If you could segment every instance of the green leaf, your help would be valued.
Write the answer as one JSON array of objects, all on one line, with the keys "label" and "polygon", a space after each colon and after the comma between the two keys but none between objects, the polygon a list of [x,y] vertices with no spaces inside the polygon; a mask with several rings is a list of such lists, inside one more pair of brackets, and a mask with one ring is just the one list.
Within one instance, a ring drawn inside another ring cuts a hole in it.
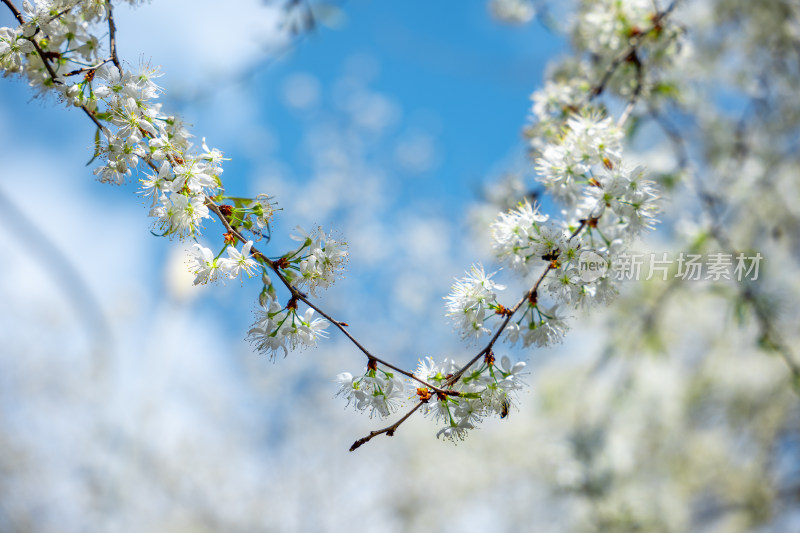
[{"label": "green leaf", "polygon": [[793,390],[796,394],[800,395],[800,374],[794,374],[792,375],[791,382],[791,386]]},{"label": "green leaf", "polygon": [[100,128],[97,128],[95,135],[94,141],[95,147],[94,153],[92,157],[86,164],[88,166],[100,155],[101,151],[101,139],[100,135],[101,133]]},{"label": "green leaf", "polygon": [[679,90],[677,86],[672,83],[662,82],[654,85],[652,91],[656,94],[668,98],[676,99],[679,95]]},{"label": "green leaf", "polygon": [[630,118],[627,124],[625,134],[627,139],[632,139],[638,131],[641,121],[639,116],[634,115],[630,117]]}]

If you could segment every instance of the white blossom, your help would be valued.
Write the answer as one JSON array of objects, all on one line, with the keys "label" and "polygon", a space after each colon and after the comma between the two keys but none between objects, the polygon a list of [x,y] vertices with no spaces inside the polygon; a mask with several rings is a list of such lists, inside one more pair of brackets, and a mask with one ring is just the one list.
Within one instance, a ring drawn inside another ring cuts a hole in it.
[{"label": "white blossom", "polygon": [[284,355],[288,355],[288,349],[293,350],[301,346],[311,347],[315,346],[318,339],[327,335],[325,331],[329,324],[327,320],[320,318],[314,318],[314,309],[308,308],[302,317],[296,313],[296,309],[283,308],[276,300],[268,300],[268,306],[261,306],[257,311],[258,318],[251,328],[248,333],[248,339],[255,344],[258,350],[266,352],[274,359],[279,350],[283,350]]},{"label": "white blossom", "polygon": [[205,284],[211,281],[215,281],[219,270],[217,262],[211,250],[199,244],[195,243],[196,251],[192,257],[190,265],[190,270],[195,274],[194,285]]},{"label": "white blossom", "polygon": [[244,244],[240,253],[234,246],[227,246],[226,250],[228,254],[228,258],[223,258],[219,260],[219,267],[221,271],[226,273],[230,279],[234,279],[238,277],[243,273],[250,277],[252,276],[258,266],[258,262],[254,259],[250,252],[254,242],[251,240]]},{"label": "white blossom", "polygon": [[496,303],[496,290],[503,290],[505,287],[494,282],[490,279],[495,273],[486,275],[482,265],[472,265],[470,272],[463,278],[457,279],[451,290],[450,295],[446,297],[447,316],[451,317],[460,331],[463,339],[473,337],[477,339],[490,330],[484,326],[487,311],[492,312],[492,308]]},{"label": "white blossom", "polygon": [[314,238],[298,227],[301,236],[292,236],[297,240],[303,241],[301,248],[301,257],[298,265],[300,276],[297,282],[298,287],[307,286],[312,295],[318,287],[328,288],[342,272],[348,255],[345,242],[338,241],[327,235],[319,227]]}]

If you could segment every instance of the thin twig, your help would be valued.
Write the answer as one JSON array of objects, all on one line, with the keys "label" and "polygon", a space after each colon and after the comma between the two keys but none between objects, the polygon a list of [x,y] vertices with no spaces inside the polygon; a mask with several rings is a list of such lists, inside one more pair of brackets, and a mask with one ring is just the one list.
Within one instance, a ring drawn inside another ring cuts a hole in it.
[{"label": "thin twig", "polygon": [[20,11],[16,7],[10,0],[0,0],[8,7],[14,16],[21,25],[26,23]]},{"label": "thin twig", "polygon": [[641,95],[643,87],[643,72],[644,68],[635,51],[632,53],[632,60],[636,67],[636,86],[632,95],[627,105],[616,124],[617,128],[622,128],[629,118],[633,111]]},{"label": "thin twig", "polygon": [[388,436],[393,436],[398,427],[423,405],[424,401],[420,401],[400,419],[390,426],[379,430],[371,431],[367,436],[357,440],[353,444],[348,450],[352,452],[378,435],[385,434]]},{"label": "thin twig", "polygon": [[109,42],[111,58],[121,77],[123,74],[123,69],[117,53],[116,42],[116,28],[113,15],[113,10],[111,2],[108,2],[107,6],[108,12]]},{"label": "thin twig", "polygon": [[[511,308],[509,313],[504,320],[487,345],[482,349],[466,364],[445,381],[445,387],[450,388],[462,377],[466,370],[491,351],[495,344],[515,313],[526,303],[534,299],[541,284],[547,275],[554,267],[551,262],[542,272],[530,290]],[[419,406],[418,404],[410,411],[403,416],[395,425],[391,426],[395,428],[404,422]],[[572,232],[570,238],[577,236],[586,226],[587,222],[583,220],[577,229]],[[382,432],[372,432],[369,437],[357,442],[358,446],[354,446],[351,451]],[[443,391],[448,395],[454,395],[454,391]]]},{"label": "thin twig", "polygon": [[647,36],[656,31],[661,29],[663,22],[677,6],[680,0],[674,0],[665,10],[656,14],[653,18],[653,25],[630,39],[632,44],[612,60],[598,83],[590,89],[588,96],[588,101],[601,94],[619,66],[635,55],[639,47]]},{"label": "thin twig", "polygon": [[69,72],[62,75],[65,77],[69,77],[78,75],[83,74],[87,72],[94,71],[101,67],[103,65],[113,60],[113,58],[109,57],[98,63],[96,65],[84,67]]},{"label": "thin twig", "polygon": [[[373,360],[414,380],[438,393],[448,394],[453,392],[435,386],[409,372],[394,365],[373,354],[358,341],[345,327],[344,323],[333,318],[308,299],[306,295],[293,286],[280,270],[274,261],[254,247],[251,247],[251,253],[261,259],[279,278],[293,296],[310,307],[335,326],[369,359]],[[243,242],[248,241],[237,229],[233,227],[214,201],[208,198],[205,203],[209,208],[220,220],[227,230]]]}]

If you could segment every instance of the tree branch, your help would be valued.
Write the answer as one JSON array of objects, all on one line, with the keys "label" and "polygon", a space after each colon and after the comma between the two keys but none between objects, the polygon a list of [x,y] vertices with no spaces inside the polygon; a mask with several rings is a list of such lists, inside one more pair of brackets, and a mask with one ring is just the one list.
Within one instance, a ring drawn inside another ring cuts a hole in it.
[{"label": "tree branch", "polygon": [[400,419],[393,424],[385,428],[370,432],[367,436],[357,440],[353,444],[349,449],[351,452],[368,442],[373,438],[382,434],[386,434],[388,436],[393,436],[398,427],[404,422],[426,402],[420,401]]},{"label": "tree branch", "polygon": [[112,3],[109,1],[107,5],[108,13],[109,43],[111,58],[121,77],[123,74],[123,69],[117,53],[116,42],[116,28],[113,15]]}]

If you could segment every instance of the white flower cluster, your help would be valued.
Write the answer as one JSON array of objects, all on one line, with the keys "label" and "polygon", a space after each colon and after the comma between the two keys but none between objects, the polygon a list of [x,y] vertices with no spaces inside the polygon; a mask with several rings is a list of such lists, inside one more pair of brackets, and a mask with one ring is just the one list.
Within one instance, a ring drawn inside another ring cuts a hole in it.
[{"label": "white flower cluster", "polygon": [[[648,71],[652,73],[664,73],[674,66],[675,60],[687,50],[682,39],[684,31],[680,26],[659,18],[656,12],[656,4],[650,0],[582,0],[573,31],[573,39],[577,48],[588,53],[597,65],[607,65],[627,52],[633,39],[643,40],[637,48],[635,59],[629,57],[614,79],[610,80],[610,88],[616,93],[624,96],[633,93],[636,85],[635,79],[642,74],[637,66],[642,62],[646,62]],[[645,85],[644,89],[647,93],[651,89]]]},{"label": "white flower cluster", "polygon": [[[261,292],[259,313],[263,315],[258,318],[249,333],[249,337],[259,350],[269,352],[273,358],[278,348],[305,346],[314,345],[330,322],[322,318],[313,319],[313,309],[308,309],[301,320],[296,311],[296,298],[292,298],[284,308],[277,303],[274,288],[265,270],[262,277],[264,286]],[[303,241],[299,248],[274,262],[275,267],[292,286],[298,289],[305,287],[314,295],[317,288],[328,288],[341,273],[347,257],[346,244],[334,239],[319,228],[311,235],[298,226],[299,236],[292,235],[292,239]],[[227,269],[231,278],[236,277],[240,270],[252,274],[242,261],[247,248],[232,258],[225,264],[225,259],[214,261],[209,252],[197,262],[205,264],[210,268]],[[253,208],[259,218],[272,208],[268,197],[260,197]],[[231,270],[231,265],[238,266],[238,270]]]},{"label": "white flower cluster", "polygon": [[[30,84],[42,91],[55,90],[67,104],[83,108],[99,124],[95,156],[102,156],[104,163],[94,171],[101,181],[118,184],[124,182],[143,161],[155,171],[142,181],[143,192],[152,198],[151,216],[157,219],[156,224],[165,234],[183,236],[195,234],[202,220],[210,216],[205,200],[220,191],[221,153],[202,144],[203,152],[195,152],[188,132],[180,120],[162,113],[160,104],[154,103],[162,90],[152,80],[159,76],[158,71],[143,64],[136,73],[125,70],[102,55],[103,49],[97,36],[99,23],[105,22],[110,13],[106,2],[81,2],[62,0],[42,0],[32,3],[25,0],[22,15],[26,22],[16,29],[0,28],[0,65],[6,73],[18,73],[26,77]],[[35,50],[34,42],[42,51],[44,58]]]},{"label": "white flower cluster", "polygon": [[[486,275],[482,266],[474,267],[465,277],[457,280],[446,299],[447,315],[453,319],[464,338],[476,339],[495,332],[485,350],[490,351],[498,338],[515,345],[544,347],[562,340],[568,328],[564,309],[608,303],[618,292],[611,275],[627,245],[643,231],[654,227],[658,196],[654,184],[644,178],[644,169],[625,164],[622,151],[623,131],[594,99],[605,91],[627,98],[627,106],[619,124],[625,123],[640,97],[646,98],[659,92],[657,75],[670,66],[679,49],[681,30],[666,19],[675,4],[663,11],[648,0],[625,2],[617,0],[581,1],[574,33],[577,56],[562,62],[550,72],[543,88],[532,96],[534,123],[526,129],[538,181],[563,208],[564,220],[554,221],[527,200],[527,191],[515,208],[500,213],[491,225],[494,252],[498,260],[527,283],[536,268],[536,282],[511,309],[499,303],[496,292],[503,288]],[[457,403],[462,396],[443,394],[438,399],[437,414],[450,422],[442,433],[458,439],[474,424],[473,405]],[[469,370],[462,376],[453,362],[444,374],[426,367],[432,360],[421,367],[420,373],[432,383],[456,387],[469,379]],[[494,9],[514,3],[492,2]],[[531,191],[523,186],[515,186],[518,190]],[[453,373],[457,379],[441,377]]]},{"label": "white flower cluster", "polygon": [[[509,357],[503,356],[499,366],[495,362],[494,358],[491,354],[469,368],[455,384],[448,386],[448,379],[460,369],[452,359],[444,359],[440,365],[429,357],[419,363],[414,375],[432,385],[454,391],[457,394],[432,394],[422,408],[424,413],[444,425],[436,435],[454,441],[464,439],[468,431],[483,419],[489,416],[496,415],[505,418],[514,404],[516,391],[523,388],[522,373],[526,365],[522,361],[512,365]],[[422,394],[426,389],[418,389],[418,396]]]},{"label": "white flower cluster", "polygon": [[531,122],[524,131],[531,148],[531,154],[534,158],[540,156],[547,146],[558,142],[564,134],[566,121],[580,111],[594,109],[589,103],[590,95],[593,88],[593,80],[598,76],[591,62],[569,57],[562,62],[550,67],[543,86],[531,95],[532,104],[530,118]]},{"label": "white flower cluster", "polygon": [[[494,291],[503,289],[484,274],[483,267],[476,267],[464,278],[457,280],[446,300],[447,315],[454,319],[464,338],[478,338],[493,331],[487,324],[491,318],[503,325],[503,339],[512,344],[546,346],[561,340],[568,328],[563,306],[580,307],[607,303],[619,293],[610,275],[626,245],[643,230],[653,228],[658,198],[653,183],[645,179],[643,168],[628,169],[622,162],[621,133],[611,120],[596,113],[570,116],[562,135],[544,146],[543,154],[536,162],[540,182],[565,206],[569,219],[556,223],[524,199],[516,208],[500,214],[491,225],[494,251],[498,260],[525,279],[537,268],[547,268],[546,276],[516,314],[498,302]],[[585,276],[588,266],[599,269],[596,275]],[[546,306],[542,300],[544,296],[553,301]],[[497,320],[509,316],[509,320]]]},{"label": "white flower cluster", "polygon": [[357,411],[369,411],[370,418],[376,415],[382,418],[388,416],[402,406],[408,398],[405,394],[405,382],[392,373],[384,371],[375,365],[370,365],[361,376],[354,376],[348,372],[341,373],[335,378],[340,387],[336,395],[345,398],[348,406],[352,404]]},{"label": "white flower cluster", "polygon": [[668,64],[680,48],[681,42],[677,37],[683,32],[678,27],[670,24],[656,24],[655,3],[651,0],[582,0],[573,35],[579,47],[586,50],[599,59],[606,60],[616,57],[630,45],[630,41],[655,25],[656,29],[648,40],[647,55],[648,68],[659,68]]},{"label": "white flower cluster", "polygon": [[279,349],[283,351],[285,357],[290,349],[294,350],[301,346],[315,346],[318,339],[327,335],[325,331],[329,324],[327,320],[320,318],[314,318],[314,310],[310,308],[301,316],[292,304],[283,307],[275,300],[270,300],[257,310],[258,318],[248,333],[248,338],[260,351],[268,353],[272,359],[276,358]]},{"label": "white flower cluster", "polygon": [[622,165],[622,133],[609,118],[602,119],[593,113],[585,116],[572,116],[566,122],[566,132],[558,143],[547,145],[535,162],[540,182],[570,210],[576,210],[574,216],[578,219],[600,219],[608,208],[616,215],[603,233],[607,241],[623,238],[628,234],[635,236],[642,229],[650,229],[656,221],[654,217],[658,210],[656,193],[652,183],[644,178],[644,169],[640,167],[632,168]]},{"label": "white flower cluster", "polygon": [[584,185],[591,180],[593,170],[600,166],[612,168],[620,163],[622,131],[615,127],[610,117],[601,119],[593,115],[586,116],[574,115],[567,120],[566,131],[561,142],[547,145],[536,162],[536,167],[540,180],[555,197],[570,206],[575,202]]},{"label": "white flower cluster", "polygon": [[496,284],[491,278],[494,274],[486,275],[482,265],[473,265],[466,277],[457,280],[451,289],[451,293],[446,298],[447,315],[453,319],[457,328],[461,329],[463,338],[473,337],[477,338],[490,331],[482,325],[486,319],[487,310],[493,312],[498,309],[495,290],[504,290],[504,286]]},{"label": "white flower cluster", "polygon": [[258,266],[257,262],[250,253],[254,241],[249,241],[243,245],[241,252],[231,245],[226,246],[223,251],[227,251],[229,257],[221,258],[221,252],[218,256],[214,256],[211,250],[199,244],[194,244],[196,250],[191,260],[191,271],[196,275],[194,285],[216,281],[219,275],[226,276],[230,279],[237,279],[243,272],[250,278]]},{"label": "white flower cluster", "polygon": [[460,370],[452,359],[445,359],[438,365],[429,357],[420,361],[413,376],[434,388],[429,388],[414,379],[406,383],[395,374],[384,370],[372,359],[364,373],[356,377],[347,371],[338,375],[335,380],[339,386],[336,396],[342,397],[358,411],[369,411],[370,416],[385,417],[396,411],[410,400],[405,390],[416,390],[416,401],[422,402],[421,407],[423,413],[430,416],[443,426],[436,435],[453,441],[463,440],[469,430],[484,418],[495,415],[505,419],[516,402],[515,394],[523,385],[522,378],[525,363],[519,362],[512,365],[510,359],[504,356],[498,366],[492,353],[473,365],[453,384],[449,380]]},{"label": "white flower cluster", "polygon": [[[532,94],[532,121],[525,131],[531,145],[534,156],[538,157],[546,145],[551,143],[561,135],[565,121],[577,112],[602,111],[604,107],[590,104],[593,98],[604,92],[628,98],[636,94],[655,103],[675,96],[679,85],[680,73],[677,68],[685,59],[689,50],[683,39],[684,30],[657,11],[657,4],[647,0],[581,0],[572,27],[573,44],[576,54],[550,66],[543,87]],[[630,48],[636,42],[635,49]]]},{"label": "white flower cluster", "polygon": [[509,323],[505,330],[505,340],[511,344],[515,344],[521,341],[523,346],[527,348],[532,345],[544,347],[561,342],[569,328],[565,316],[558,305],[554,305],[548,308],[538,304],[528,307],[523,315],[518,319]]},{"label": "white flower cluster", "polygon": [[499,260],[515,270],[525,274],[529,271],[531,261],[539,261],[557,251],[564,245],[564,230],[548,223],[549,217],[538,212],[539,211],[525,200],[517,208],[506,213],[500,213],[496,221],[492,223],[491,228],[495,252]]},{"label": "white flower cluster", "polygon": [[532,104],[532,111],[537,121],[542,122],[554,117],[561,119],[566,118],[569,109],[576,106],[586,92],[576,85],[573,80],[565,81],[558,81],[550,79],[545,81],[544,87],[531,95]]},{"label": "white flower cluster", "polygon": [[652,0],[583,0],[580,15],[576,21],[575,36],[582,46],[595,55],[608,58],[613,58],[628,46],[630,38],[649,27],[653,24],[654,6]]},{"label": "white flower cluster", "polygon": [[209,149],[204,140],[201,153],[192,153],[193,144],[188,140],[191,136],[175,117],[160,116],[160,105],[148,105],[148,99],[154,97],[158,89],[152,81],[155,72],[143,66],[138,77],[126,72],[120,77],[116,70],[106,64],[96,77],[108,83],[105,87],[112,96],[105,100],[110,123],[119,127],[116,133],[109,135],[103,151],[108,163],[95,171],[105,181],[120,183],[138,163],[137,157],[141,157],[158,170],[149,174],[141,180],[143,194],[152,199],[151,217],[157,218],[156,225],[167,235],[185,236],[196,233],[202,220],[210,216],[205,199],[218,193],[222,185],[220,180],[222,156],[218,149]]},{"label": "white flower cluster", "polygon": [[307,287],[314,296],[317,288],[328,288],[342,272],[346,263],[348,253],[346,249],[346,243],[336,240],[331,236],[325,234],[321,227],[314,234],[310,235],[298,227],[299,235],[292,235],[292,239],[303,242],[301,247],[286,258],[292,260],[294,272],[287,272],[292,278],[295,285],[299,287]]},{"label": "white flower cluster", "polygon": [[655,217],[659,210],[657,189],[652,181],[645,179],[645,169],[641,167],[630,168],[623,165],[612,169],[602,169],[594,175],[592,186],[584,189],[576,213],[578,218],[602,221],[596,229],[608,242],[624,241],[636,236],[644,230],[651,230],[658,221]]},{"label": "white flower cluster", "polygon": [[20,72],[23,64],[23,58],[34,51],[34,45],[22,33],[22,28],[15,29],[4,27],[0,29],[0,68],[6,73]]}]

